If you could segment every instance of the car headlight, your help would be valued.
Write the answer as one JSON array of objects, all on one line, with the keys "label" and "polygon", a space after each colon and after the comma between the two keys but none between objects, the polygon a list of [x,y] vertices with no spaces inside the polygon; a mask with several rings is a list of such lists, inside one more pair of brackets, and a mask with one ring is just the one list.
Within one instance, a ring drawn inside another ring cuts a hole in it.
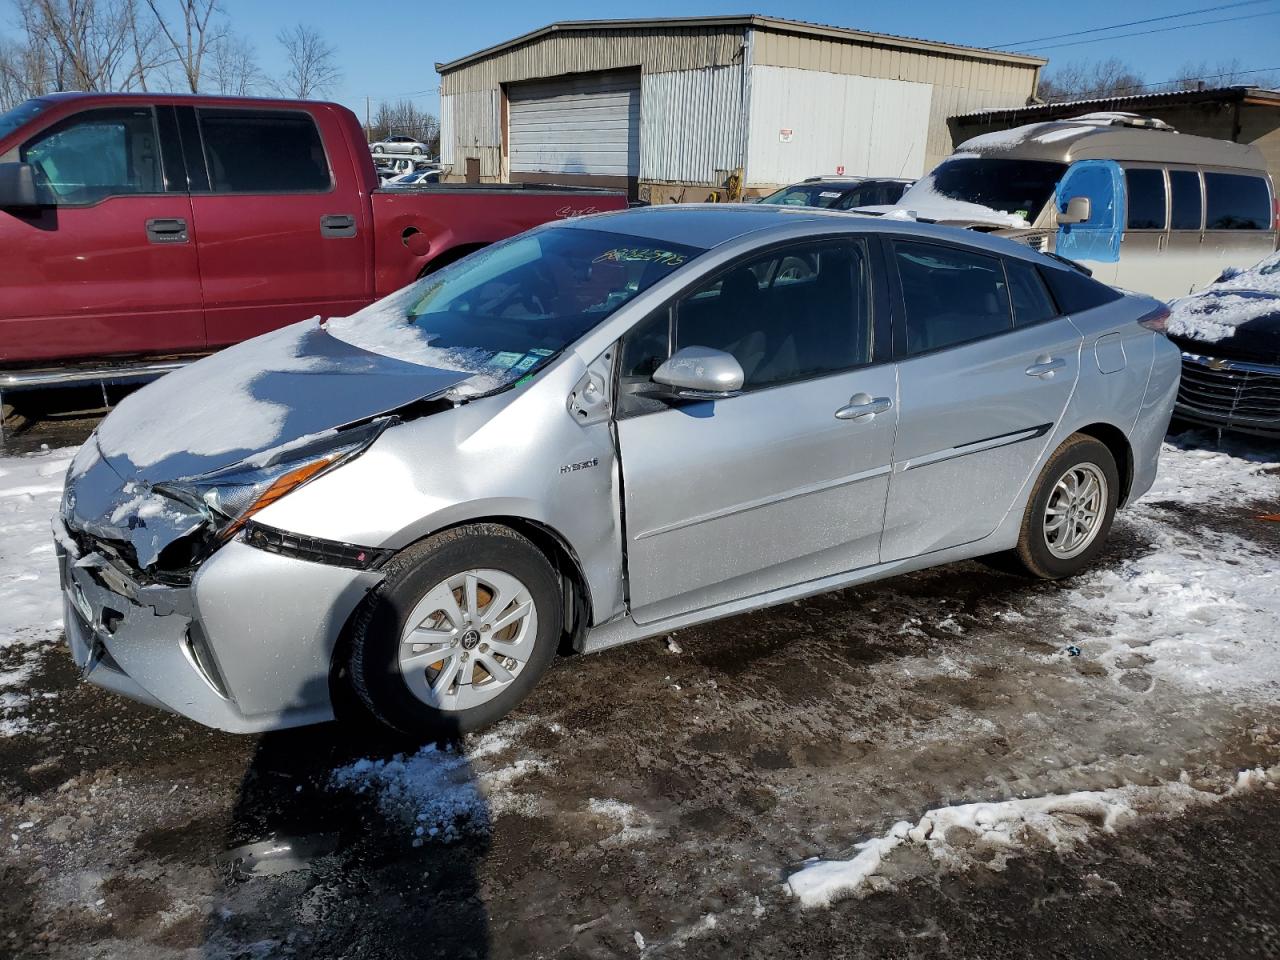
[{"label": "car headlight", "polygon": [[154,485],[156,491],[208,512],[214,520],[219,540],[229,539],[254,515],[309,481],[359,455],[367,449],[396,418],[385,418],[361,426],[286,445],[251,457],[236,464],[194,479]]}]

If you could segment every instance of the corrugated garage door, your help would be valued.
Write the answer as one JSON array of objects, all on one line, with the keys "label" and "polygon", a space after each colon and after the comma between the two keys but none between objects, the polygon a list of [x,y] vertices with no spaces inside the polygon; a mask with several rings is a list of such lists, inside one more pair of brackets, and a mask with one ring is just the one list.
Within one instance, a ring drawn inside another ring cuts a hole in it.
[{"label": "corrugated garage door", "polygon": [[639,176],[640,76],[638,70],[578,75],[564,79],[513,84],[508,88],[510,172],[514,174],[565,174],[633,178]]}]

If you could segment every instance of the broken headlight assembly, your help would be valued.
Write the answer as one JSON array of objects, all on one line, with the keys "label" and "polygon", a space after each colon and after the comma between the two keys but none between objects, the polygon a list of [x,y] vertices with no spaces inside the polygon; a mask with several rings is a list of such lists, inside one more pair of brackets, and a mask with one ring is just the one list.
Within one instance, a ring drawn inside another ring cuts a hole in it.
[{"label": "broken headlight assembly", "polygon": [[207,513],[212,519],[216,542],[225,542],[242,529],[252,516],[309,481],[353,459],[363,453],[396,418],[383,418],[360,426],[324,434],[255,455],[236,464],[194,479],[157,484],[156,491]]}]

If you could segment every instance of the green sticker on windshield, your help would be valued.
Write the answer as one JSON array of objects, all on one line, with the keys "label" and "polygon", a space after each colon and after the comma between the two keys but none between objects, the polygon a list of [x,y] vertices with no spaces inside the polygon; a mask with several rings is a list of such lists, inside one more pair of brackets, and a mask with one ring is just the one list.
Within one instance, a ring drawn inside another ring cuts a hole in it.
[{"label": "green sticker on windshield", "polygon": [[533,353],[528,353],[511,368],[519,373],[529,369],[543,358]]}]

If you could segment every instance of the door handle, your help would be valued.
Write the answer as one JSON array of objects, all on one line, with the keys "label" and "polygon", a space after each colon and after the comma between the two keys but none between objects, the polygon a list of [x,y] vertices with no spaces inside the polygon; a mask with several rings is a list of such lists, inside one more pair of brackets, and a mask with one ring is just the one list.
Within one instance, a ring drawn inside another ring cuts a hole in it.
[{"label": "door handle", "polygon": [[327,238],[335,238],[354,237],[356,233],[356,218],[352,215],[338,214],[322,215],[320,222],[321,235]]},{"label": "door handle", "polygon": [[145,228],[149,241],[153,243],[185,243],[189,241],[187,222],[181,218],[153,218],[145,221]]},{"label": "door handle", "polygon": [[1036,362],[1026,368],[1026,375],[1043,379],[1051,378],[1056,370],[1063,369],[1066,365],[1065,359],[1059,358],[1052,358],[1045,355],[1037,358]]},{"label": "door handle", "polygon": [[887,397],[881,397],[873,398],[865,393],[859,393],[851,397],[849,403],[835,411],[835,418],[843,420],[861,421],[871,419],[877,414],[885,412],[892,407],[892,400]]}]

